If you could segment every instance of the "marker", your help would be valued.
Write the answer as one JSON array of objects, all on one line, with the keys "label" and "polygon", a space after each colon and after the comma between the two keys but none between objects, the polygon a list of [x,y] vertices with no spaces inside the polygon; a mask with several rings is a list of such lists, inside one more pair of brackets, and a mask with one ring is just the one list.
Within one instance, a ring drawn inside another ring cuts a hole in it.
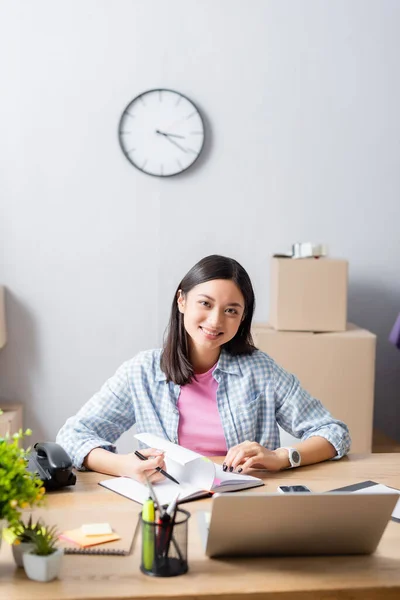
[{"label": "marker", "polygon": [[157,521],[158,526],[156,529],[156,541],[157,557],[162,556],[164,550],[167,542],[168,536],[168,525],[170,518],[161,504],[160,504],[153,486],[146,474],[144,474],[148,488],[149,488],[150,495],[159,511],[159,517]]},{"label": "marker", "polygon": [[155,522],[155,512],[154,501],[150,498],[144,502],[142,511],[143,527],[142,553],[143,565],[146,570],[151,571],[153,566],[154,556],[154,536],[155,528],[150,524]]}]

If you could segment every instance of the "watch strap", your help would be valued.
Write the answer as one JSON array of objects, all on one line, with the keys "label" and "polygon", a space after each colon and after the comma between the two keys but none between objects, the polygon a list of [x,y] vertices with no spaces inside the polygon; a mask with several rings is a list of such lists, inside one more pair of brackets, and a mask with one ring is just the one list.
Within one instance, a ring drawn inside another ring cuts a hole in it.
[{"label": "watch strap", "polygon": [[293,468],[297,467],[301,465],[301,456],[300,452],[296,449],[292,447],[284,447],[283,449],[287,450],[288,454],[288,457],[290,465],[288,468]]}]

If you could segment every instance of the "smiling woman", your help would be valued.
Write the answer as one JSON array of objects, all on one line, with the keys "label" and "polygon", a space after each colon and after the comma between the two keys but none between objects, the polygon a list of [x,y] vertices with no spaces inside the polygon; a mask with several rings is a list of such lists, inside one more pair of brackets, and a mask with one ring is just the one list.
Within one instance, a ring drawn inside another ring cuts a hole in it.
[{"label": "smiling woman", "polygon": [[[139,433],[146,432],[158,435],[205,455],[225,455],[224,468],[244,473],[253,467],[264,468],[273,471],[341,457],[348,452],[350,445],[349,429],[329,413],[320,402],[301,388],[299,381],[253,345],[251,326],[255,303],[253,288],[247,272],[236,260],[213,254],[202,259],[189,271],[178,285],[173,298],[169,323],[163,349],[143,351],[122,365],[118,370],[75,416],[70,418],[59,432],[57,440],[68,452],[77,468],[87,468],[109,474],[132,477],[142,481],[148,476],[154,482],[163,477],[156,469],[165,467],[163,454],[155,449],[142,450],[148,460],[140,461],[134,454],[116,455],[114,442],[135,423]],[[284,430],[301,440],[294,448],[280,448],[278,423]]]},{"label": "smiling woman", "polygon": [[208,370],[217,361],[223,346],[232,355],[243,355],[250,354],[255,350],[250,331],[255,302],[253,288],[247,272],[233,259],[213,255],[203,259],[193,267],[179,284],[173,299],[167,337],[161,361],[161,366],[168,379],[182,385],[190,383],[194,373],[201,373]]}]

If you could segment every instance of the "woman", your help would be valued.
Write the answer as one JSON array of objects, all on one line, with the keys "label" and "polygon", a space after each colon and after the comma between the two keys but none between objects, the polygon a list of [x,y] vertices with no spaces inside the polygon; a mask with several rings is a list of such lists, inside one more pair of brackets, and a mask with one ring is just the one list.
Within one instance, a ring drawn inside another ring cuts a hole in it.
[{"label": "woman", "polygon": [[[350,437],[346,425],[334,419],[321,403],[302,389],[297,379],[279,366],[267,355],[254,347],[250,331],[255,302],[253,290],[249,276],[240,264],[231,258],[213,255],[202,259],[188,272],[179,285],[173,299],[169,324],[163,349],[144,351],[122,365],[117,371],[74,417],[69,418],[57,436],[57,442],[65,448],[77,468],[85,468],[112,475],[127,476],[143,481],[146,474],[153,482],[162,478],[156,467],[165,468],[163,453],[152,448],[141,451],[149,460],[141,461],[133,454],[116,454],[114,442],[135,423],[138,431],[156,434],[204,455],[224,455],[224,470],[245,472],[254,467],[273,471],[343,457],[350,449]],[[293,448],[280,448],[278,423],[284,430],[302,440]]]}]

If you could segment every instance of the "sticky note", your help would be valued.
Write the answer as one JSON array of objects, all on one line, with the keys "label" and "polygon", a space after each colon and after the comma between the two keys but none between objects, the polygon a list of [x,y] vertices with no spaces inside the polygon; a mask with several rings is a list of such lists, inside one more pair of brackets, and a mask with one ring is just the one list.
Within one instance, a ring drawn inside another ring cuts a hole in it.
[{"label": "sticky note", "polygon": [[110,534],[112,533],[112,529],[109,523],[94,523],[90,524],[83,524],[81,527],[82,533],[87,536],[92,536]]},{"label": "sticky note", "polygon": [[66,531],[63,534],[59,535],[59,539],[74,543],[82,547],[86,547],[100,544],[117,540],[121,539],[119,535],[114,533],[101,535],[91,536],[85,536],[82,532],[81,528],[78,529]]}]

